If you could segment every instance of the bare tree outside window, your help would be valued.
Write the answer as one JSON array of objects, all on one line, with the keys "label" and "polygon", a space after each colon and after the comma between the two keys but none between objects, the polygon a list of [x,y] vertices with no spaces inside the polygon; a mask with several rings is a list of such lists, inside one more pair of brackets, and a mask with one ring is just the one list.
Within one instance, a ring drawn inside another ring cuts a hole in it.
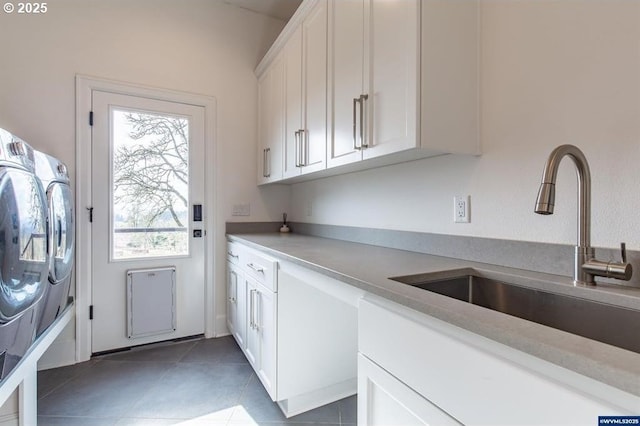
[{"label": "bare tree outside window", "polygon": [[160,256],[188,255],[188,184],[189,174],[188,153],[189,128],[187,118],[129,111],[113,110],[113,171],[114,241],[113,254],[115,259]]}]

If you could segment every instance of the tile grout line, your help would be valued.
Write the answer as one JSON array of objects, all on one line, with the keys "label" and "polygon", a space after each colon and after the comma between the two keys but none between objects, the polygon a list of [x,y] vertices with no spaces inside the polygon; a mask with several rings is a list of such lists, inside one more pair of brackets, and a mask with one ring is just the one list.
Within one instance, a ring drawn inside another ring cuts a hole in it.
[{"label": "tile grout line", "polygon": [[235,413],[238,408],[237,408],[240,404],[247,391],[250,382],[255,374],[255,373],[252,369],[252,371],[245,383],[242,390],[239,395],[238,400],[236,405],[231,412],[231,413],[228,419],[226,420],[225,425],[229,425],[232,420]]}]

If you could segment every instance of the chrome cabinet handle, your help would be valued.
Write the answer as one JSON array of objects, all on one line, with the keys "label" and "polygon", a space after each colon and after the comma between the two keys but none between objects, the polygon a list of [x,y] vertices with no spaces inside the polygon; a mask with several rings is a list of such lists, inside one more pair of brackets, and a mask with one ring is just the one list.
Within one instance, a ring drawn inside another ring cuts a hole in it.
[{"label": "chrome cabinet handle", "polygon": [[307,135],[306,130],[302,129],[300,129],[300,135],[301,157],[300,162],[301,166],[307,166],[308,164],[308,139]]},{"label": "chrome cabinet handle", "polygon": [[294,132],[295,152],[295,166],[297,167],[301,167],[300,160],[300,145],[299,147],[300,137],[299,130],[298,130]]},{"label": "chrome cabinet handle", "polygon": [[266,149],[263,149],[263,172],[262,176],[266,178],[267,177],[266,166],[266,158],[267,154],[266,153]]},{"label": "chrome cabinet handle", "polygon": [[250,324],[250,328],[254,329],[254,302],[253,295],[256,290],[251,290],[249,296],[249,302]]},{"label": "chrome cabinet handle", "polygon": [[263,273],[264,275],[264,268],[257,266],[252,263],[250,263],[246,266],[253,270],[257,272]]},{"label": "chrome cabinet handle", "polygon": [[259,314],[260,304],[260,294],[259,290],[255,290],[254,315],[254,328],[257,332],[260,328],[259,320],[260,316]]},{"label": "chrome cabinet handle", "polygon": [[357,108],[357,104],[360,103],[360,98],[353,98],[353,146],[354,150],[361,150],[361,148],[357,143],[357,119],[356,121],[357,114],[356,112]]},{"label": "chrome cabinet handle", "polygon": [[301,139],[300,130],[297,130],[296,133],[296,163],[297,167],[301,167],[302,166],[301,157]]},{"label": "chrome cabinet handle", "polygon": [[231,285],[231,291],[232,295],[229,296],[228,299],[230,302],[235,304],[237,299],[237,273],[231,270],[230,274],[234,277],[233,278]]},{"label": "chrome cabinet handle", "polygon": [[267,148],[267,160],[268,172],[268,176],[266,177],[271,177],[272,171],[272,162],[271,149],[269,148]]},{"label": "chrome cabinet handle", "polygon": [[360,109],[360,146],[363,148],[367,148],[369,145],[367,141],[365,133],[366,127],[364,123],[366,115],[365,114],[365,108],[367,104],[368,96],[367,94],[363,94],[359,97]]}]

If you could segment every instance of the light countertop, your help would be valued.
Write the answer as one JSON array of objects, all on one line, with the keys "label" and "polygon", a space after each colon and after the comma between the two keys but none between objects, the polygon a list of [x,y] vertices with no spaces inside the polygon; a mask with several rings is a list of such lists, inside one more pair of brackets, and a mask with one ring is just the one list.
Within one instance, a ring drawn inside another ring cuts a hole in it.
[{"label": "light countertop", "polygon": [[388,277],[424,274],[429,280],[473,274],[524,286],[640,310],[640,289],[609,285],[586,288],[573,286],[571,278],[406,251],[324,238],[294,234],[267,233],[263,234],[239,234],[227,235],[230,240],[237,241],[261,250],[272,256],[292,262],[462,328],[630,393],[640,397],[640,354],[444,296],[394,281]]}]

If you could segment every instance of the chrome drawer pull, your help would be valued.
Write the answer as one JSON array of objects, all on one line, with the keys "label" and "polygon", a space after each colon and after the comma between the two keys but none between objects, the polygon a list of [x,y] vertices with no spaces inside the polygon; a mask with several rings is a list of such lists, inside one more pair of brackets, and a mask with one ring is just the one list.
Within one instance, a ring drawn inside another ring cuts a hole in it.
[{"label": "chrome drawer pull", "polygon": [[252,263],[247,264],[247,266],[251,269],[257,272],[263,273],[264,275],[264,268],[256,266]]}]

